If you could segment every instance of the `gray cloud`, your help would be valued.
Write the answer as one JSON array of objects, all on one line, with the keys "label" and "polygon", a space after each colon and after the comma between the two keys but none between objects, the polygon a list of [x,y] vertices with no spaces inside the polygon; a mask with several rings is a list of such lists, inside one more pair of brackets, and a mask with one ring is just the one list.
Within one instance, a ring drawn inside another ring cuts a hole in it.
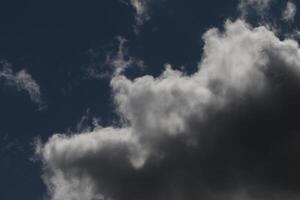
[{"label": "gray cloud", "polygon": [[146,21],[150,20],[149,7],[149,2],[150,4],[151,0],[118,0],[122,3],[128,6],[132,6],[135,12],[135,23],[133,27],[136,34],[139,34],[139,29]]},{"label": "gray cloud", "polygon": [[266,11],[268,11],[269,8],[272,1],[273,0],[240,0],[240,2],[238,6],[238,8],[241,13],[242,18],[246,18],[249,13],[249,10],[252,9],[256,11],[259,15],[264,16]]},{"label": "gray cloud", "polygon": [[0,80],[4,80],[4,83],[8,85],[9,86],[13,87],[20,91],[25,91],[33,102],[41,106],[42,104],[40,87],[37,83],[28,72],[24,69],[17,72],[13,72],[12,65],[6,62],[2,62],[2,68],[0,72]]},{"label": "gray cloud", "polygon": [[299,171],[300,163],[298,159],[300,154],[298,134],[300,130],[298,118],[300,111],[300,50],[297,42],[289,39],[281,41],[272,31],[263,26],[254,28],[245,22],[238,20],[233,22],[227,21],[223,32],[215,28],[209,30],[202,36],[205,43],[203,57],[195,74],[187,75],[167,65],[163,73],[157,78],[147,75],[131,80],[119,72],[112,78],[111,85],[117,110],[122,120],[121,127],[98,127],[93,130],[71,135],[55,134],[44,144],[37,145],[37,152],[44,165],[44,178],[51,200],[103,199],[103,195],[114,200],[160,200],[227,199],[260,200],[299,199]]},{"label": "gray cloud", "polygon": [[287,22],[293,22],[294,20],[295,15],[296,15],[297,9],[296,5],[293,2],[289,1],[288,1],[285,9],[282,14],[282,19]]},{"label": "gray cloud", "polygon": [[147,0],[130,0],[131,5],[133,6],[136,12],[136,21],[138,25],[142,25],[144,22],[150,18],[149,14],[148,5],[147,6],[148,2]]},{"label": "gray cloud", "polygon": [[[102,62],[98,62],[97,57],[102,57],[98,55],[92,55],[95,54],[91,49],[91,52],[93,59],[90,64],[86,69],[87,74],[89,78],[96,78],[98,79],[109,78],[111,79],[112,77],[122,73],[128,68],[133,66],[141,69],[145,68],[145,65],[143,61],[137,58],[133,57],[129,55],[127,46],[126,45],[127,41],[124,37],[119,36],[115,39],[117,40],[117,45],[116,50],[105,54],[105,57]],[[100,54],[103,56],[102,52],[98,54]]]}]

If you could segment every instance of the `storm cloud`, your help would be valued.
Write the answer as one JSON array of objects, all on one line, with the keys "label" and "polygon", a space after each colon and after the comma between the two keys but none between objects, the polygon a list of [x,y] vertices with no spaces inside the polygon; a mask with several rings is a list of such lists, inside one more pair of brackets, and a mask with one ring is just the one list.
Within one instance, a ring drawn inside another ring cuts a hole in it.
[{"label": "storm cloud", "polygon": [[253,27],[240,19],[235,21],[226,21],[223,32],[216,28],[209,29],[204,35],[204,52],[196,73],[188,75],[167,65],[159,78],[147,75],[130,80],[125,75],[117,74],[110,80],[117,112],[121,119],[121,127],[98,127],[91,131],[71,135],[55,134],[44,144],[37,145],[37,152],[43,162],[44,170],[43,178],[48,188],[49,196],[52,200],[90,200],[106,198],[116,200],[150,200],[237,199],[241,200],[264,199],[277,200],[300,199],[298,194],[300,182],[299,142],[300,87],[300,50],[297,42],[291,39],[281,40],[265,26]]}]

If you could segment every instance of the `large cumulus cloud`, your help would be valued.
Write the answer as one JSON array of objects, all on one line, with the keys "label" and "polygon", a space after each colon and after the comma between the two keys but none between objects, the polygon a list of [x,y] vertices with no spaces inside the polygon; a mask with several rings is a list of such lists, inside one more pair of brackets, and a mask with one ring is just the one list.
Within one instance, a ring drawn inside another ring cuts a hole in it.
[{"label": "large cumulus cloud", "polygon": [[233,22],[227,21],[224,26],[224,32],[214,28],[207,31],[203,37],[205,43],[203,57],[195,74],[187,75],[167,65],[160,77],[144,76],[131,80],[119,73],[110,81],[117,110],[122,120],[122,127],[99,127],[92,131],[73,135],[55,134],[46,143],[38,146],[37,150],[44,165],[44,178],[51,200],[77,200],[81,199],[90,200],[106,198],[117,200],[153,200],[234,199],[297,199],[300,182],[299,142],[300,87],[300,50],[297,42],[293,40],[281,40],[264,26],[253,28],[244,21],[238,20]]}]

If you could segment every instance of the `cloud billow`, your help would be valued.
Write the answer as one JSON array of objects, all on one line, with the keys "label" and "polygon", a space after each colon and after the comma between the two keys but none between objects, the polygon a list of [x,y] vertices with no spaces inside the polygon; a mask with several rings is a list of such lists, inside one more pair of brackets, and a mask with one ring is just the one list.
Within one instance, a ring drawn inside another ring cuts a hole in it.
[{"label": "cloud billow", "polygon": [[204,34],[204,54],[195,74],[187,75],[167,65],[163,73],[157,78],[147,75],[131,80],[121,74],[115,75],[110,81],[117,110],[122,120],[122,127],[99,127],[92,131],[71,135],[57,134],[53,136],[44,144],[38,144],[37,152],[44,164],[44,180],[48,187],[49,195],[52,200],[84,199],[89,200],[106,198],[116,200],[150,200],[237,199],[249,200],[256,199],[298,199],[300,168],[299,156],[300,128],[298,118],[300,111],[300,50],[297,42],[293,40],[281,40],[271,31],[263,26],[254,28],[242,20],[226,21],[223,32],[213,27]]}]

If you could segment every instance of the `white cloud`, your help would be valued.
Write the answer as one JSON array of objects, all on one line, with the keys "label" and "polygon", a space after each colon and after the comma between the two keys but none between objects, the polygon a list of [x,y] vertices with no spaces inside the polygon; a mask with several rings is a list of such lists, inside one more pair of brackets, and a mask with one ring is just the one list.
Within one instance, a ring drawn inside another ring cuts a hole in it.
[{"label": "white cloud", "polygon": [[[253,119],[251,114],[244,116],[243,112],[272,112],[267,109],[259,110],[262,102],[268,102],[272,109],[276,110],[281,104],[273,103],[273,96],[282,91],[286,92],[286,88],[281,89],[283,83],[295,80],[300,81],[300,50],[296,40],[279,40],[272,31],[263,26],[253,28],[243,21],[239,20],[234,22],[226,21],[224,33],[215,28],[209,30],[202,36],[205,43],[203,60],[199,63],[198,72],[189,76],[167,65],[162,75],[156,78],[148,75],[131,80],[119,72],[110,80],[117,109],[123,120],[122,127],[99,128],[93,131],[72,135],[56,134],[37,150],[44,164],[45,170],[44,178],[52,200],[91,200],[99,198],[104,194],[115,199],[127,200],[192,199],[209,199],[211,193],[218,196],[218,190],[214,189],[219,182],[224,187],[237,182],[237,187],[247,187],[241,176],[244,170],[253,177],[260,176],[254,171],[249,171],[240,164],[249,159],[255,159],[246,166],[255,169],[257,163],[264,165],[258,156],[250,157],[256,150],[265,153],[260,147],[260,143],[266,146],[273,142],[278,142],[275,132],[283,126],[280,122],[272,124],[270,141],[257,143],[252,148],[241,147],[241,138],[252,136],[258,138],[267,133],[261,131],[271,127],[265,125],[255,126],[264,114]],[[253,200],[253,192],[246,190],[242,195]],[[112,62],[117,66],[124,65],[123,59]],[[219,171],[215,171],[219,161],[223,167]],[[259,194],[265,187],[261,186],[255,193]],[[232,190],[223,189],[222,193],[228,191],[232,196]],[[215,177],[214,182],[206,176]],[[237,148],[231,153],[230,148]],[[247,131],[242,135],[241,130]],[[278,97],[285,98],[284,94]],[[220,136],[220,140],[214,139]],[[226,179],[228,174],[230,181]],[[122,58],[121,52],[118,57]]]},{"label": "white cloud", "polygon": [[2,69],[0,72],[0,80],[2,79],[8,85],[15,88],[20,91],[24,91],[27,92],[31,100],[41,106],[42,102],[41,98],[41,94],[40,87],[28,72],[24,69],[17,72],[14,72],[10,63],[4,62],[2,65]]},{"label": "white cloud", "polygon": [[285,9],[282,14],[282,19],[285,21],[289,22],[289,21],[293,22],[294,20],[295,15],[296,15],[297,9],[296,5],[293,2],[289,1],[288,1]]}]

